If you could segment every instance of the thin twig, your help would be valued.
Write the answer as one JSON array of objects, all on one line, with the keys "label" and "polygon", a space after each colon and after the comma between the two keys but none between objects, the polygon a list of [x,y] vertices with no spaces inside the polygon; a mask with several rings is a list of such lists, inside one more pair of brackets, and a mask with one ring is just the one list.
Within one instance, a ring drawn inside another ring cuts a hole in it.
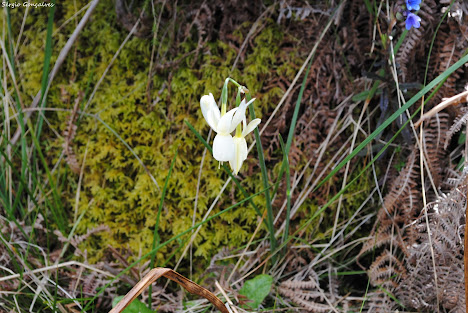
[{"label": "thin twig", "polygon": [[14,274],[4,277],[0,277],[0,282],[9,280],[31,275],[42,272],[46,271],[55,270],[59,268],[76,265],[76,266],[80,266],[111,277],[114,277],[114,275],[108,272],[104,271],[101,270],[89,265],[76,261],[69,261],[67,262],[58,264],[41,268],[29,271],[24,272],[21,274]]},{"label": "thin twig", "polygon": [[217,280],[216,279],[215,284],[216,286],[221,293],[225,298],[227,302],[228,306],[227,307],[230,312],[230,308],[234,313],[238,313],[238,312],[233,303]]},{"label": "thin twig", "polygon": [[423,121],[430,119],[433,116],[444,109],[450,106],[451,105],[455,105],[465,101],[467,101],[468,100],[463,98],[468,97],[468,90],[452,97],[446,99],[426,113],[422,115],[419,121],[415,123],[415,127],[419,127]]}]

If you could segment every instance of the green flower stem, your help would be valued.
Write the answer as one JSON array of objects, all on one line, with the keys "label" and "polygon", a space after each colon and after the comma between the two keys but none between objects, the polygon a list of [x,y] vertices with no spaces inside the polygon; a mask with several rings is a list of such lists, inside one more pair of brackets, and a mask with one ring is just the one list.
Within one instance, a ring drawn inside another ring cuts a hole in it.
[{"label": "green flower stem", "polygon": [[[270,248],[272,252],[276,250],[277,242],[275,237],[274,224],[273,212],[270,194],[269,189],[265,189],[265,199],[267,211],[267,224],[268,230],[270,234]],[[265,188],[269,185],[268,180],[268,176],[264,156],[263,150],[259,133],[257,126],[254,131],[256,140],[256,144],[258,153],[259,163],[261,169],[263,184]],[[256,118],[254,109],[252,105],[249,106],[250,115],[252,120]],[[250,93],[246,93],[246,101],[250,101],[251,97]],[[276,257],[272,258],[274,264],[276,260]]]},{"label": "green flower stem", "polygon": [[[236,107],[240,107],[239,106],[241,102],[241,87],[239,87],[237,92],[236,99]],[[239,124],[236,129],[236,137],[241,137],[242,133],[241,126],[241,124]]]},{"label": "green flower stem", "polygon": [[228,80],[238,87],[238,88],[242,88],[244,86],[242,86],[237,82],[231,78],[229,76],[226,80],[226,81]]},{"label": "green flower stem", "polygon": [[236,99],[236,107],[240,107],[239,106],[241,102],[241,87],[239,87],[237,92]]}]

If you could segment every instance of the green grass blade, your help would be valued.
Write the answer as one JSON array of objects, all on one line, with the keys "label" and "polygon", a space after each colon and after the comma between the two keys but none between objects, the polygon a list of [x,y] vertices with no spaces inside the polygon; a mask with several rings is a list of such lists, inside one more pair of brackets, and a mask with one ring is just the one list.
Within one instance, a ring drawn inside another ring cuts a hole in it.
[{"label": "green grass blade", "polygon": [[[36,208],[40,208],[41,207],[37,201],[33,191],[30,190],[26,181],[18,170],[16,169],[12,160],[9,160],[7,155],[4,150],[0,150],[0,154],[4,159],[5,163],[12,169],[13,173],[18,180],[20,186],[23,186],[23,190],[28,194],[31,200]],[[44,196],[44,202],[50,209],[55,221],[58,225],[61,221],[55,208],[53,204],[52,204],[47,196]],[[38,181],[36,175],[31,175],[32,182],[38,189],[42,195],[47,195],[47,193],[44,189],[43,185]],[[10,216],[16,224],[17,222],[15,215],[14,217],[14,212],[11,212]],[[5,205],[6,212],[8,212],[9,205]],[[31,171],[31,167],[26,167],[27,170]],[[18,225],[22,232],[23,231],[19,224]],[[27,237],[26,233],[23,232],[24,236]],[[48,216],[45,213],[44,216]],[[23,162],[27,164],[24,160]]]},{"label": "green grass blade", "polygon": [[[55,8],[56,10],[55,0],[51,1],[52,5],[49,10],[49,14],[48,21],[46,38],[45,51],[43,70],[42,76],[41,87],[41,91],[40,108],[44,108],[46,102],[44,97],[48,82],[48,77],[52,52],[52,38],[54,18]],[[42,128],[43,124],[43,112],[39,110],[37,121],[36,134],[37,138],[40,138]]]},{"label": "green grass blade", "polygon": [[[160,241],[160,237],[158,233],[159,223],[165,197],[169,180],[177,157],[177,149],[170,166],[170,168],[164,184],[161,196],[161,198],[158,210],[157,215],[154,232],[152,247],[153,251],[155,249],[157,245],[159,245]],[[155,258],[156,257],[156,253],[151,254],[150,268],[151,270],[154,266]],[[149,297],[148,302],[148,308],[151,309],[151,301],[152,301],[151,297]],[[152,287],[150,284],[149,289],[149,293],[151,296],[152,292]]]},{"label": "green grass blade", "polygon": [[[291,190],[290,181],[290,171],[288,154],[282,138],[280,134],[279,137],[280,143],[283,153],[283,163],[286,169],[286,185],[287,207],[287,211],[286,215],[285,228],[283,236],[283,242],[287,242],[287,241],[289,234],[290,215],[291,205],[291,193],[290,188]],[[287,253],[286,252],[286,247],[284,247],[283,250],[283,254]]]},{"label": "green grass blade", "polygon": [[31,130],[30,134],[38,156],[44,168],[48,182],[51,188],[52,194],[54,200],[55,212],[57,217],[56,221],[59,229],[64,235],[66,232],[66,227],[67,223],[66,219],[63,214],[63,205],[60,198],[57,186],[48,166],[47,162],[43,154],[41,149],[40,144],[35,134],[34,128],[31,122],[31,120],[27,120],[28,125]]},{"label": "green grass blade", "polygon": [[[265,202],[267,210],[267,224],[268,230],[270,234],[270,249],[273,253],[277,246],[277,242],[275,237],[274,224],[273,210],[270,195],[269,189],[265,187],[269,186],[267,170],[264,157],[263,149],[259,132],[258,127],[256,127],[254,131],[259,161],[259,165],[261,169],[262,179],[265,190]],[[250,116],[253,121],[256,117],[253,105],[249,105]],[[246,100],[247,102],[251,100],[251,96],[249,92],[246,95]],[[275,263],[275,257],[272,262]]]},{"label": "green grass blade", "polygon": [[[21,146],[21,160],[27,160],[27,150],[26,129],[23,118],[23,112],[22,107],[20,102],[19,91],[15,87],[14,91],[15,99],[16,109],[18,113],[19,126],[21,130],[21,138],[20,142]],[[12,74],[16,78],[15,58],[14,54],[13,43],[14,42],[12,29],[11,24],[10,8],[8,6],[6,9],[7,23],[8,44],[6,48],[7,49],[8,57],[11,67]],[[21,177],[25,177],[27,173],[26,172],[27,163],[23,161],[21,164]],[[21,198],[23,191],[23,186],[20,186],[17,191],[15,197]],[[24,216],[25,212],[20,210],[20,215]],[[6,75],[6,73],[3,74]]]},{"label": "green grass blade", "polygon": [[408,30],[404,29],[401,35],[394,48],[394,51],[395,55],[396,55],[403,42],[406,37],[407,33],[408,35]]}]

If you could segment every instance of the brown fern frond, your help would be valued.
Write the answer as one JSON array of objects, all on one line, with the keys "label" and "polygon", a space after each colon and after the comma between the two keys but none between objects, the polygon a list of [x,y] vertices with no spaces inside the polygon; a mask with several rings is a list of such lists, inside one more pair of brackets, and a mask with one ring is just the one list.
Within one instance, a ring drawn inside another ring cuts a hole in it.
[{"label": "brown fern frond", "polygon": [[446,166],[445,156],[447,152],[444,147],[444,143],[446,143],[449,130],[449,115],[445,113],[437,113],[431,120],[429,124],[424,131],[423,141],[422,145],[424,149],[424,154],[427,161],[427,165],[431,174],[433,181],[436,186],[440,186],[440,185],[444,179],[443,170]]},{"label": "brown fern frond", "polygon": [[110,229],[108,225],[100,225],[98,226],[87,230],[86,234],[79,236],[76,235],[71,238],[70,243],[71,244],[75,247],[77,247],[91,236],[97,233],[105,231],[110,231]]},{"label": "brown fern frond", "polygon": [[[420,9],[417,14],[421,17],[421,27],[416,29],[414,28],[407,35],[396,56],[396,60],[401,72],[402,82],[407,82],[410,75],[408,72],[410,65],[415,63],[416,58],[426,41],[422,39],[428,34],[431,34],[438,21],[437,16],[436,5],[433,0],[421,2]],[[396,7],[397,8],[401,8],[405,1],[398,1]],[[404,22],[402,22],[400,28],[404,30]]]},{"label": "brown fern frond", "polygon": [[66,127],[63,133],[64,142],[62,146],[64,151],[66,161],[70,168],[74,173],[79,174],[80,172],[80,167],[76,155],[73,150],[72,147],[73,140],[76,134],[77,127],[75,123],[79,106],[83,95],[84,94],[80,92],[75,100],[75,104],[71,113],[67,118]]},{"label": "brown fern frond", "polygon": [[298,304],[304,307],[307,311],[312,312],[329,312],[331,308],[330,307],[329,305],[325,305],[320,303],[317,303],[312,301],[308,301],[298,298],[294,298],[293,301]]},{"label": "brown fern frond", "polygon": [[296,299],[299,298],[303,300],[315,299],[317,298],[323,301],[323,296],[321,295],[323,294],[318,291],[304,291],[300,289],[299,290],[291,289],[283,287],[280,287],[280,293],[283,295],[292,299]]},{"label": "brown fern frond", "polygon": [[[410,256],[405,263],[408,270],[408,275],[402,279],[397,289],[397,294],[405,306],[419,310],[430,311],[438,310],[437,304],[446,311],[453,312],[465,312],[464,273],[463,255],[464,251],[464,234],[466,199],[467,187],[465,183],[467,173],[465,172],[463,177],[459,179],[457,184],[448,195],[439,197],[437,201],[428,206],[428,216],[429,224],[427,224],[425,215],[419,218],[410,226],[418,233],[418,240],[409,248]],[[431,237],[427,235],[430,231]]]},{"label": "brown fern frond", "polygon": [[452,137],[455,133],[459,132],[462,127],[467,124],[468,118],[468,107],[464,107],[460,109],[461,113],[461,114],[456,117],[452,125],[447,133],[447,137],[445,142],[444,149],[447,149],[448,145],[449,144]]},{"label": "brown fern frond", "polygon": [[[463,56],[463,52],[468,46],[468,41],[465,34],[463,33],[458,25],[454,23],[450,23],[447,25],[443,25],[443,29],[438,32],[433,51],[434,57],[431,57],[430,67],[432,72],[431,77],[434,78],[439,75],[456,62]],[[443,98],[451,97],[457,94],[463,89],[463,85],[459,84],[462,82],[461,78],[466,71],[466,67],[461,67],[450,75],[430,102],[431,106],[442,102]],[[454,116],[457,111],[457,106],[450,106],[447,111]]]},{"label": "brown fern frond", "polygon": [[[383,246],[391,245],[400,247],[400,249],[404,251],[406,250],[404,245],[402,245],[402,240],[395,235],[388,234],[386,230],[382,230],[375,234],[373,240],[369,240],[363,244],[362,248],[358,255],[358,259],[359,258],[366,253],[379,248]],[[386,225],[391,227],[391,224]]]},{"label": "brown fern frond", "polygon": [[307,281],[292,280],[286,281],[281,283],[278,290],[280,294],[291,299],[296,304],[304,307],[307,311],[314,312],[325,312],[330,310],[330,306],[326,304],[323,304],[324,300],[325,293],[320,287],[318,281],[311,279]]},{"label": "brown fern frond", "polygon": [[366,312],[373,313],[380,313],[395,312],[395,304],[388,291],[386,290],[380,290],[378,291],[369,293],[367,296],[368,300],[366,302]]},{"label": "brown fern frond", "polygon": [[[384,248],[383,252],[374,260],[368,270],[369,277],[372,284],[376,285],[385,286],[391,291],[397,287],[401,278],[406,277],[407,271],[404,261],[416,257],[408,251],[421,239],[421,232],[412,226],[421,214],[422,204],[421,196],[419,156],[420,150],[416,144],[407,158],[406,165],[391,183],[390,188],[384,199],[383,207],[378,211],[377,220],[369,240],[363,244],[358,258],[367,252],[377,248]],[[423,146],[427,169],[431,175],[436,188],[443,182],[443,169],[445,165],[444,161],[446,152],[443,148],[443,143],[446,139],[449,121],[448,115],[444,113],[438,113],[426,124],[423,133]],[[445,239],[442,235],[438,241],[450,241],[450,237]],[[430,188],[428,184],[425,189],[427,194]]]},{"label": "brown fern frond", "polygon": [[75,255],[83,255],[83,252],[80,250],[79,245],[86,240],[91,236],[97,233],[104,231],[110,231],[110,229],[108,225],[103,224],[93,228],[89,229],[88,229],[86,233],[82,235],[75,235],[70,239],[66,238],[61,232],[60,230],[55,230],[54,233],[58,238],[59,242],[69,242],[75,249]]},{"label": "brown fern frond", "polygon": [[389,283],[392,287],[396,287],[398,285],[397,281],[398,281],[400,277],[405,276],[406,272],[406,269],[401,261],[396,257],[394,252],[390,252],[389,250],[385,250],[372,264],[369,269],[368,274],[373,284],[383,286],[387,286]]},{"label": "brown fern frond", "polygon": [[415,204],[414,198],[419,196],[417,189],[417,182],[419,171],[419,165],[416,161],[417,153],[414,149],[413,151],[408,157],[406,161],[406,166],[401,171],[396,179],[392,182],[390,190],[385,197],[384,202],[383,210],[380,210],[379,215],[379,219],[384,219],[387,214],[387,218],[394,214],[394,210],[403,207],[404,212],[413,212]]},{"label": "brown fern frond", "polygon": [[292,280],[290,281],[286,281],[281,283],[281,286],[292,289],[307,289],[316,288],[319,286],[318,282],[314,281],[315,280],[303,281]]}]

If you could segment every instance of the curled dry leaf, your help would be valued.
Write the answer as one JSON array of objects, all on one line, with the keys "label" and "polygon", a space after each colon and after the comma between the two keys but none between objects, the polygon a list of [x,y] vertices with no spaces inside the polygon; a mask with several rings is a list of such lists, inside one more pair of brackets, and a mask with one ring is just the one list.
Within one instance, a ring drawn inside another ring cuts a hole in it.
[{"label": "curled dry leaf", "polygon": [[171,269],[158,267],[151,270],[138,284],[134,286],[114,308],[109,313],[116,313],[121,312],[139,295],[148,287],[159,278],[163,276],[179,284],[190,293],[204,297],[212,303],[219,310],[224,313],[230,313],[222,301],[211,292],[180,274]]}]

